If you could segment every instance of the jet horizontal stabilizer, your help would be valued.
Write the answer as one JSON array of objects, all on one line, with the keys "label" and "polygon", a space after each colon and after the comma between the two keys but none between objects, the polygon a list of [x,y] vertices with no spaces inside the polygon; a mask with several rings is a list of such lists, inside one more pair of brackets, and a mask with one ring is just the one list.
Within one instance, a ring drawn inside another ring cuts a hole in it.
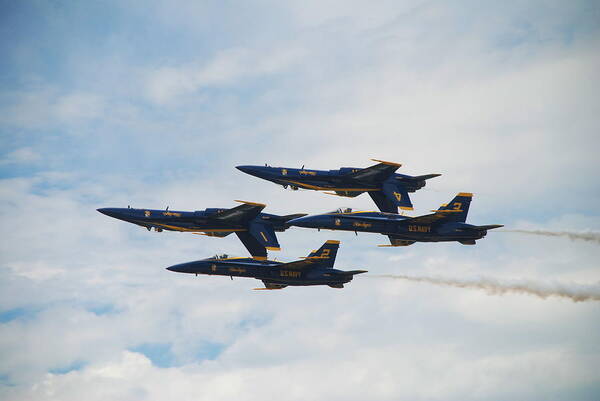
[{"label": "jet horizontal stabilizer", "polygon": [[405,181],[423,181],[440,176],[442,175],[440,174],[425,174],[427,175],[413,176],[397,177],[397,179]]},{"label": "jet horizontal stabilizer", "polygon": [[490,225],[474,226],[475,229],[480,230],[489,230],[504,227],[504,225],[494,224],[495,225]]},{"label": "jet horizontal stabilizer", "polygon": [[368,272],[369,271],[363,270],[341,271],[337,270],[333,270],[327,273],[324,275],[329,276],[340,276],[353,275],[360,274]]}]

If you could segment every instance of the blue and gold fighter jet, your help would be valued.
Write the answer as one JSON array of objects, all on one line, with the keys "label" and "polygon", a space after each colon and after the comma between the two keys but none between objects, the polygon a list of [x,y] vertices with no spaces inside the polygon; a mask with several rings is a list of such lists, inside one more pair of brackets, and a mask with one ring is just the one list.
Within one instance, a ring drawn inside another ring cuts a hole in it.
[{"label": "blue and gold fighter jet", "polygon": [[125,208],[102,208],[97,210],[105,215],[145,227],[150,231],[153,227],[158,233],[164,230],[185,232],[216,237],[224,237],[234,232],[254,258],[266,260],[268,250],[281,250],[275,232],[283,232],[288,227],[287,222],[295,218],[306,216],[306,214],[297,214],[282,216],[260,213],[267,205],[243,201],[237,201],[243,204],[230,209],[214,208],[208,208],[202,211],[196,211],[192,212],[160,210]]},{"label": "blue and gold fighter jet", "polygon": [[293,191],[301,188],[310,190],[325,191],[329,194],[347,197],[355,197],[367,191],[381,212],[397,213],[399,208],[412,211],[413,207],[407,192],[413,192],[425,186],[427,180],[438,176],[441,174],[432,174],[417,176],[412,176],[394,173],[402,164],[371,159],[379,163],[366,168],[343,167],[336,170],[320,170],[300,169],[264,166],[237,166],[236,168],[243,172],[281,185],[286,189],[289,185]]},{"label": "blue and gold fighter jet", "polygon": [[503,225],[489,225],[477,226],[465,223],[472,197],[472,193],[459,193],[449,204],[445,204],[431,214],[415,217],[410,217],[387,213],[373,212],[352,212],[352,209],[339,209],[335,212],[298,218],[290,221],[288,225],[309,228],[378,233],[389,236],[391,245],[379,245],[383,246],[406,246],[418,242],[428,242],[457,241],[466,245],[474,245],[476,240],[483,238],[489,230],[501,227]]},{"label": "blue and gold fighter jet", "polygon": [[340,241],[330,241],[325,242],[319,250],[313,251],[306,257],[301,260],[289,263],[284,263],[276,261],[259,261],[249,258],[231,258],[226,255],[218,255],[207,259],[175,265],[167,268],[167,270],[184,273],[228,276],[255,278],[264,282],[265,288],[255,288],[265,290],[281,289],[290,286],[300,286],[327,285],[333,288],[343,288],[344,284],[350,282],[356,274],[365,273],[365,270],[342,271],[333,268]]}]

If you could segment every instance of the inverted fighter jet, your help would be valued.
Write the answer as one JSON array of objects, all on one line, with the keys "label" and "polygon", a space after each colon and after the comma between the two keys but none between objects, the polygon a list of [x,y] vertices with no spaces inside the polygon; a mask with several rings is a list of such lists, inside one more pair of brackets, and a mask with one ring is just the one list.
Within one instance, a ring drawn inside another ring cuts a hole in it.
[{"label": "inverted fighter jet", "polygon": [[459,193],[449,204],[445,204],[431,214],[415,217],[408,217],[390,213],[370,212],[354,212],[350,209],[339,209],[331,213],[302,217],[287,222],[291,226],[360,232],[380,233],[389,237],[391,245],[379,245],[383,246],[406,246],[418,242],[428,242],[457,241],[465,245],[474,245],[475,241],[484,237],[488,230],[502,227],[502,225],[489,225],[477,226],[465,223],[472,197],[472,193]]},{"label": "inverted fighter jet", "polygon": [[312,190],[325,191],[329,194],[347,197],[355,197],[367,191],[381,212],[398,213],[398,207],[404,210],[412,210],[413,206],[407,192],[413,192],[425,186],[426,180],[436,177],[442,174],[432,174],[417,176],[411,176],[395,173],[401,164],[372,159],[379,163],[370,167],[362,168],[343,167],[336,170],[320,170],[300,169],[264,166],[237,166],[236,168],[243,172],[275,183],[296,190],[300,188]]},{"label": "inverted fighter jet", "polygon": [[187,212],[183,211],[158,210],[126,208],[107,208],[97,209],[103,214],[147,228],[160,232],[164,230],[186,232],[216,237],[224,237],[234,232],[242,242],[252,256],[256,259],[266,260],[268,250],[281,250],[274,231],[283,232],[287,227],[287,221],[307,215],[305,214],[296,214],[283,216],[261,213],[266,205],[262,204],[242,201],[237,201],[243,204],[230,209],[214,208],[208,208],[202,211]]},{"label": "inverted fighter jet", "polygon": [[365,270],[342,271],[333,268],[340,241],[330,241],[325,242],[319,250],[313,251],[306,257],[301,260],[289,263],[284,263],[276,261],[259,261],[249,258],[231,258],[226,255],[218,255],[207,259],[175,265],[167,268],[167,270],[183,273],[229,276],[255,278],[263,281],[265,288],[255,288],[262,290],[269,290],[282,289],[288,286],[298,286],[327,285],[333,288],[343,288],[344,284],[350,282],[356,274],[365,273]]}]

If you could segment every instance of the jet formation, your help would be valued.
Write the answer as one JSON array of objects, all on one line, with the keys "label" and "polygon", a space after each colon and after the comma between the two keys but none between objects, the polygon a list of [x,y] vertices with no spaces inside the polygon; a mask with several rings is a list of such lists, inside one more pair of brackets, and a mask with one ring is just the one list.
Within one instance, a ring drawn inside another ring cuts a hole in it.
[{"label": "jet formation", "polygon": [[209,208],[197,211],[178,211],[128,208],[101,208],[97,210],[105,215],[156,231],[177,231],[222,238],[234,232],[252,256],[239,258],[220,255],[196,261],[179,264],[166,268],[170,271],[183,273],[255,278],[262,281],[265,287],[260,289],[282,289],[288,286],[326,285],[333,288],[341,288],[358,274],[367,270],[338,270],[333,268],[340,242],[335,240],[330,240],[301,260],[285,263],[267,259],[267,251],[281,249],[275,232],[283,232],[291,227],[377,233],[389,237],[390,247],[405,246],[420,242],[454,241],[467,245],[473,245],[490,231],[503,225],[495,224],[479,226],[465,223],[473,194],[465,192],[458,193],[448,204],[444,204],[430,214],[414,217],[399,215],[397,209],[412,210],[413,206],[408,194],[423,188],[427,180],[441,175],[431,174],[412,176],[396,173],[401,164],[373,159],[378,164],[365,168],[344,167],[334,170],[315,170],[311,169],[245,165],[235,167],[246,173],[295,190],[302,189],[324,191],[328,194],[353,198],[367,191],[380,211],[354,211],[346,208],[323,214],[309,215],[302,213],[281,216],[262,212],[266,204],[238,200],[242,204],[232,208]]}]

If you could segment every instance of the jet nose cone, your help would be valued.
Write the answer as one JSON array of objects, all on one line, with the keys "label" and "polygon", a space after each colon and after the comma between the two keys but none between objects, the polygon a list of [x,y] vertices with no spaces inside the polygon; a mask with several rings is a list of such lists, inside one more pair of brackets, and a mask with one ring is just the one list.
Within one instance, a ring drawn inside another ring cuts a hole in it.
[{"label": "jet nose cone", "polygon": [[100,208],[96,210],[101,213],[110,217],[119,218],[120,214],[120,213],[118,208]]},{"label": "jet nose cone", "polygon": [[171,266],[166,268],[166,270],[174,272],[181,272],[179,273],[187,272],[188,268],[187,270],[186,268],[188,264],[186,263],[182,264],[179,264]]},{"label": "jet nose cone", "polygon": [[247,174],[259,177],[259,178],[263,176],[268,175],[268,173],[270,169],[269,167],[245,165],[240,165],[242,166],[236,166],[237,169]]},{"label": "jet nose cone", "polygon": [[236,166],[236,169],[248,174],[253,174],[256,170],[256,166],[244,165],[239,165],[241,166]]},{"label": "jet nose cone", "polygon": [[188,262],[175,265],[165,268],[168,270],[173,272],[184,273],[205,273],[205,264],[201,261],[194,262]]}]

